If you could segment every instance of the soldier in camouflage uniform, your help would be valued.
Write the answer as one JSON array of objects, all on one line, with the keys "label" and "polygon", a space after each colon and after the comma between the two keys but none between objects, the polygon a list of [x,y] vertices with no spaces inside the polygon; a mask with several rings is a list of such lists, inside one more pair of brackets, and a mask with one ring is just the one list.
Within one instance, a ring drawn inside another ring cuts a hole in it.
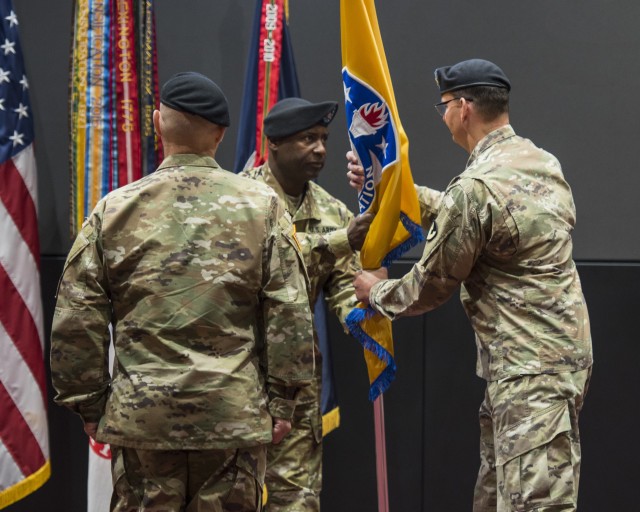
[{"label": "soldier in camouflage uniform", "polygon": [[[464,172],[452,181],[444,193],[419,188],[424,220],[431,224],[422,258],[403,279],[381,280],[366,271],[354,281],[357,297],[391,319],[425,313],[443,304],[460,285],[462,302],[476,334],[478,357],[477,374],[488,381],[485,399],[480,409],[481,443],[481,464],[474,496],[474,512],[539,511],[576,511],[580,462],[578,418],[584,399],[593,360],[588,314],[572,252],[571,234],[575,223],[575,209],[572,194],[556,158],[515,133],[508,118],[509,81],[500,68],[487,61],[476,59],[435,70],[442,102],[435,106],[456,142],[471,154]],[[351,174],[360,170],[350,164]]]},{"label": "soldier in camouflage uniform", "polygon": [[[275,193],[265,185],[239,177],[220,168],[213,157],[229,123],[226,99],[214,82],[198,73],[179,73],[162,86],[160,111],[154,111],[154,124],[167,156],[156,172],[103,197],[85,223],[68,256],[60,283],[52,330],[51,367],[57,402],[80,414],[87,433],[102,443],[111,443],[114,490],[111,509],[115,511],[261,511],[267,444],[278,442],[288,433],[298,391],[311,383],[314,373],[311,317],[304,264],[289,216]],[[113,328],[115,359],[112,377],[108,369],[109,323]]]},{"label": "soldier in camouflage uniform", "polygon": [[[275,104],[264,120],[264,132],[268,139],[269,161],[260,167],[246,171],[245,175],[271,186],[285,203],[293,219],[300,242],[310,281],[310,301],[315,304],[321,291],[328,306],[344,324],[345,317],[357,304],[351,283],[360,266],[356,252],[362,245],[373,215],[368,214],[354,218],[346,206],[314,182],[324,165],[329,124],[335,115],[337,102],[323,102],[314,104],[299,98],[287,98]],[[322,363],[317,341],[317,335],[314,330],[316,374],[313,385],[301,391],[294,415],[292,432],[281,444],[269,446],[266,478],[268,495],[267,512],[319,512],[322,475],[322,417],[320,404]]]}]

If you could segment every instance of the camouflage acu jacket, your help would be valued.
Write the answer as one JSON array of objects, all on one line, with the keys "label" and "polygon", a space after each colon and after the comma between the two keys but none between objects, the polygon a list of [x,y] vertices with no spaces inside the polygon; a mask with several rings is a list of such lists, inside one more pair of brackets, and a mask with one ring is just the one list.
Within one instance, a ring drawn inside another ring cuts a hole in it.
[{"label": "camouflage acu jacket", "polygon": [[[334,311],[343,324],[347,315],[357,304],[352,283],[355,274],[360,268],[358,256],[350,247],[347,237],[347,227],[353,216],[345,204],[334,197],[314,182],[309,182],[302,203],[297,211],[291,213],[301,247],[310,281],[311,304],[315,304],[320,292],[324,292],[324,296],[330,309]],[[246,176],[264,182],[274,189],[282,200],[286,200],[285,193],[269,168],[267,163],[258,168],[243,172]]]},{"label": "camouflage acu jacket", "polygon": [[433,309],[446,301],[461,284],[462,303],[475,331],[478,355],[477,374],[490,381],[516,375],[575,371],[592,365],[592,354],[589,318],[577,270],[572,257],[572,232],[575,222],[575,209],[571,191],[555,157],[515,134],[511,126],[507,125],[487,135],[473,150],[465,171],[451,182],[444,194],[425,189],[421,190],[421,204],[433,203],[423,218],[432,220],[422,258],[403,279],[382,281],[372,288],[370,297],[373,307],[390,318],[419,314]]},{"label": "camouflage acu jacket", "polygon": [[[312,324],[304,266],[290,220],[276,194],[266,186],[222,170],[212,158],[178,154],[166,159],[155,173],[115,191],[100,201],[80,232],[68,256],[60,282],[52,330],[51,367],[57,402],[79,413],[84,421],[100,421],[98,439],[112,444],[147,449],[208,449],[268,443],[271,438],[271,416],[291,416],[295,403],[290,400],[297,387],[310,383],[314,372],[311,340]],[[112,379],[108,370],[109,323],[114,331],[115,362]]]}]

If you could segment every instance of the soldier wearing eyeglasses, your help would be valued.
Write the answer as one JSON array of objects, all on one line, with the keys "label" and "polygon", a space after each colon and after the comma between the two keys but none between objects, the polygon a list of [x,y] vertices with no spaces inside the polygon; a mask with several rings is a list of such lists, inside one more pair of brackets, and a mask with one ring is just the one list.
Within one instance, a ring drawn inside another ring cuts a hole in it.
[{"label": "soldier wearing eyeglasses", "polygon": [[[445,303],[460,287],[461,300],[477,336],[477,374],[487,381],[486,396],[480,408],[481,463],[474,495],[474,512],[535,510],[539,511],[576,511],[581,458],[578,421],[592,369],[592,350],[588,312],[572,252],[572,232],[577,218],[572,193],[556,157],[516,134],[509,121],[509,96],[512,83],[498,66],[486,60],[472,59],[434,71],[442,101],[434,106],[456,142],[470,154],[465,170],[451,181],[444,193],[418,186],[425,229],[430,229],[422,257],[403,278],[382,280],[365,270],[354,279],[357,298],[391,319],[425,313]],[[361,183],[361,169],[350,154],[349,176],[354,187]]]}]

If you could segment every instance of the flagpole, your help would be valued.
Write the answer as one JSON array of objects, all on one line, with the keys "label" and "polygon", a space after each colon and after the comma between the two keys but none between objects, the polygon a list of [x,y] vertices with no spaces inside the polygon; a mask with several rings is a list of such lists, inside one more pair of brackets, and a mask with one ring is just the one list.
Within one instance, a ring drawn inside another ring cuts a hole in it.
[{"label": "flagpole", "polygon": [[378,512],[388,512],[389,510],[387,471],[386,454],[384,409],[383,394],[380,394],[374,401],[374,414],[375,436],[376,458],[377,491],[378,499]]},{"label": "flagpole", "polygon": [[[359,213],[370,211],[377,214],[360,252],[362,267],[372,269],[389,266],[391,262],[422,240],[419,201],[413,184],[408,157],[408,140],[400,122],[375,9],[375,0],[340,0],[342,71],[348,136],[354,154],[365,172],[362,187],[358,195]],[[391,320],[362,302],[346,316],[345,322],[350,332],[363,346],[370,385],[369,395],[374,401],[378,512],[389,512],[383,400],[382,396],[394,379],[396,371]]]}]

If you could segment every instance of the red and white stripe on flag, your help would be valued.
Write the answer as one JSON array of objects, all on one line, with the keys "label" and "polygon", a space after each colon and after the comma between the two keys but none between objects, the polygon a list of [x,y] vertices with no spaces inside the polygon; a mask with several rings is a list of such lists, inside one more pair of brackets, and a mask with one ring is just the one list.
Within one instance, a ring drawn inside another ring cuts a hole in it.
[{"label": "red and white stripe on flag", "polygon": [[111,458],[110,444],[103,444],[90,440],[89,446],[88,465],[87,494],[87,512],[105,512],[109,509],[112,493]]},{"label": "red and white stripe on flag", "polygon": [[39,243],[38,238],[36,169],[33,147],[33,123],[29,100],[29,85],[25,74],[18,35],[18,21],[10,0],[0,0],[0,58],[0,419],[0,508],[6,507],[37,489],[49,478],[50,470],[45,381],[43,323],[40,287]]},{"label": "red and white stripe on flag", "polygon": [[[112,485],[111,466],[111,452],[109,444],[103,444],[89,439],[88,462],[87,495],[87,512],[105,512],[109,509],[113,487]],[[109,348],[109,368],[113,368],[114,353],[113,342],[111,342]],[[112,326],[110,324],[109,329],[111,337],[113,336]]]}]

